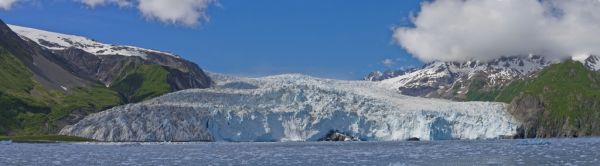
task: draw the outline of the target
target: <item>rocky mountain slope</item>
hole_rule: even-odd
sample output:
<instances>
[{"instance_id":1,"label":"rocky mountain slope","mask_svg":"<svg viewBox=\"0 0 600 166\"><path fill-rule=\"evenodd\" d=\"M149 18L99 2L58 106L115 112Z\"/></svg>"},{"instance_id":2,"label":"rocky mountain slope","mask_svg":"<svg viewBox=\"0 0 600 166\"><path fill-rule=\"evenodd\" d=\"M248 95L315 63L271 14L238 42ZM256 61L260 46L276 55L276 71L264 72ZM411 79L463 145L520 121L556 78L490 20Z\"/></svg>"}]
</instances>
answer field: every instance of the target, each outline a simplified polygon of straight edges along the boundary
<instances>
[{"instance_id":1,"label":"rocky mountain slope","mask_svg":"<svg viewBox=\"0 0 600 166\"><path fill-rule=\"evenodd\" d=\"M574 61L567 61L562 63L552 65L542 71L531 79L516 81L502 90L496 98L496 101L511 103L510 112L521 121L525 123L519 132L519 136L528 138L535 137L567 137L596 136L600 135L600 73L587 67L591 63L584 64ZM593 55L591 58L596 59Z\"/></svg>"},{"instance_id":2,"label":"rocky mountain slope","mask_svg":"<svg viewBox=\"0 0 600 166\"><path fill-rule=\"evenodd\" d=\"M588 55L586 56L580 56L576 58L572 58L572 60L581 62L587 69L594 71L600 71L600 57L595 55Z\"/></svg>"},{"instance_id":3,"label":"rocky mountain slope","mask_svg":"<svg viewBox=\"0 0 600 166\"><path fill-rule=\"evenodd\" d=\"M88 114L126 103L140 101L177 90L191 88L207 88L211 82L201 69L194 64L176 56L161 52L127 46L93 45L111 50L97 50L107 54L86 52L93 46L87 45L90 40L84 41L75 40L84 38L71 36L14 26L9 26L0 21L0 88L0 135L22 135L55 133L65 125L72 124L78 121ZM52 44L54 40L38 40L42 38L52 38L52 36L59 38L66 43L57 43ZM67 47L57 48L62 44L73 44ZM15 33L11 28L19 30L19 34ZM40 38L27 37L35 34ZM44 47L38 44L46 44Z\"/></svg>"},{"instance_id":4,"label":"rocky mountain slope","mask_svg":"<svg viewBox=\"0 0 600 166\"><path fill-rule=\"evenodd\" d=\"M66 91L71 88L86 85L91 83L91 80L87 80L79 77L73 74L68 70L62 67L64 64L56 55L33 42L27 40L23 40L8 27L7 25L0 21L0 45L5 52L11 54L30 70L32 75L35 80L47 88Z\"/></svg>"},{"instance_id":5,"label":"rocky mountain slope","mask_svg":"<svg viewBox=\"0 0 600 166\"><path fill-rule=\"evenodd\" d=\"M531 55L526 57L507 57L488 62L473 61L469 61L461 63L457 62L434 62L424 65L422 68L396 72L398 75L385 77L389 77L378 82L384 86L387 86L390 90L399 92L406 95L433 98L441 98L457 100L486 100L488 96L481 96L479 91L489 92L493 92L500 88L505 86L514 80L524 79L554 62L549 61L539 56L535 56ZM367 77L368 79L375 80L380 77ZM373 76L378 74L370 74Z\"/></svg>"},{"instance_id":6,"label":"rocky mountain slope","mask_svg":"<svg viewBox=\"0 0 600 166\"><path fill-rule=\"evenodd\" d=\"M84 77L80 77L69 70L59 56L29 40L23 40L6 25L0 21L0 78L3 78L0 82L0 134L10 134L19 133L23 134L46 133L62 128L61 123L66 123L77 118L81 119L80 115L84 114L90 111L96 111L108 108L122 103L117 92L112 91L99 84L94 80ZM73 118L68 117L73 114Z\"/></svg>"},{"instance_id":7,"label":"rocky mountain slope","mask_svg":"<svg viewBox=\"0 0 600 166\"><path fill-rule=\"evenodd\" d=\"M56 55L58 55L59 60L65 63L65 67L69 69L79 76L88 78L100 81L108 87L119 86L116 90L126 88L127 93L122 94L124 98L131 102L135 102L154 97L167 92L193 88L206 88L210 86L211 80L197 65L170 53L130 46L104 44L85 37L63 34L13 25L9 25L11 29L21 36L25 40L30 40L42 46ZM141 87L142 85L123 87L123 84L131 85L144 80L159 80L153 84L164 84L160 86L151 88ZM145 75L152 72L161 74L149 75Z\"/></svg>"},{"instance_id":8,"label":"rocky mountain slope","mask_svg":"<svg viewBox=\"0 0 600 166\"><path fill-rule=\"evenodd\" d=\"M401 95L371 82L363 81L342 81L316 78L300 75L281 75L261 78L239 78L224 76L212 76L216 83L215 88L186 90L168 94L145 102L117 107L87 117L76 124L63 128L60 134L84 137L105 141L314 141L321 140L333 131L340 132L361 140L405 140L411 137L417 137L423 140L494 138L501 136L515 134L519 124L506 110L506 104L483 102L453 102L444 100L418 98Z\"/></svg>"}]
</instances>

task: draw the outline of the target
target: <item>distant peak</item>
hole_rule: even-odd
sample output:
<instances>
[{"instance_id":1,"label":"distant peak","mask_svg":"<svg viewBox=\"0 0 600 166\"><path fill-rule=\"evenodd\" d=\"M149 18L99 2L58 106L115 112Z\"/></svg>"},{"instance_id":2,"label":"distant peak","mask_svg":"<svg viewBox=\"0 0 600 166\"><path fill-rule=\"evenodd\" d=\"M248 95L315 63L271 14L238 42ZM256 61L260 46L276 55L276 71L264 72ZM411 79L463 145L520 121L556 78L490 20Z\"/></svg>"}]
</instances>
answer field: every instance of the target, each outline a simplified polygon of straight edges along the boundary
<instances>
[{"instance_id":1,"label":"distant peak","mask_svg":"<svg viewBox=\"0 0 600 166\"><path fill-rule=\"evenodd\" d=\"M577 61L585 64L586 63L585 61L591 56L588 54L580 54L576 55L573 55L571 59L574 61Z\"/></svg>"}]
</instances>

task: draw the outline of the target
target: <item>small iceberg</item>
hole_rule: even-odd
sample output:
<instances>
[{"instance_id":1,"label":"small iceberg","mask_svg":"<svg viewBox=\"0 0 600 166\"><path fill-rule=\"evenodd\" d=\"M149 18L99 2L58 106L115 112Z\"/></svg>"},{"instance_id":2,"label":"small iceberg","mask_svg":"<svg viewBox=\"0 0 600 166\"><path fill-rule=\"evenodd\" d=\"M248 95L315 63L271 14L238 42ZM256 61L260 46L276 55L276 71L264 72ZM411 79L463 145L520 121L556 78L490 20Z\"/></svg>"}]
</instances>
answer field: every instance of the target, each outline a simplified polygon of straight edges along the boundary
<instances>
[{"instance_id":1,"label":"small iceberg","mask_svg":"<svg viewBox=\"0 0 600 166\"><path fill-rule=\"evenodd\" d=\"M521 141L517 144L520 145L550 145L551 143L547 141L541 140L525 140Z\"/></svg>"},{"instance_id":2,"label":"small iceberg","mask_svg":"<svg viewBox=\"0 0 600 166\"><path fill-rule=\"evenodd\" d=\"M7 140L3 141L0 141L0 145L11 145L12 144L12 140Z\"/></svg>"}]
</instances>

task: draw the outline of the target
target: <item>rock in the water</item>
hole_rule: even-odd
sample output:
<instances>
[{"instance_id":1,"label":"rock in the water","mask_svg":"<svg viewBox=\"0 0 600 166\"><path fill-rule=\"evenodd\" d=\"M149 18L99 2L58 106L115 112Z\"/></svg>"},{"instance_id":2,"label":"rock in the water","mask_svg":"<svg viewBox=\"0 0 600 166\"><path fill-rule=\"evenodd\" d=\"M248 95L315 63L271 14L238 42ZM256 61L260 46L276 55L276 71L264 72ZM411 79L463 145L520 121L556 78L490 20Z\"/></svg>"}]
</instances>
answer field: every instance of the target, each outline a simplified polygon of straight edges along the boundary
<instances>
[{"instance_id":1,"label":"rock in the water","mask_svg":"<svg viewBox=\"0 0 600 166\"><path fill-rule=\"evenodd\" d=\"M410 137L412 138L407 139L407 141L420 141L420 138L414 137Z\"/></svg>"},{"instance_id":2,"label":"rock in the water","mask_svg":"<svg viewBox=\"0 0 600 166\"><path fill-rule=\"evenodd\" d=\"M338 130L333 130L329 132L324 138L320 139L320 141L359 141L359 140L355 138L350 135L343 133Z\"/></svg>"}]
</instances>

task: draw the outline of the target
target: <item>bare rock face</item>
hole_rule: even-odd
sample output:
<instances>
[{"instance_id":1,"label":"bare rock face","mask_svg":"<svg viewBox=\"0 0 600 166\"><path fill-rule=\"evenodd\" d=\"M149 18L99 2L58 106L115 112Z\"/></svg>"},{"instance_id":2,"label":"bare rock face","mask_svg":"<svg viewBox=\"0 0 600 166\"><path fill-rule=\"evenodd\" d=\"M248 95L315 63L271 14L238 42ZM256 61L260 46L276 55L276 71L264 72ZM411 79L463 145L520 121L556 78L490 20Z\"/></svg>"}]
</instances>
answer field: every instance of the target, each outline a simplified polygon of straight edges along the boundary
<instances>
[{"instance_id":1,"label":"bare rock face","mask_svg":"<svg viewBox=\"0 0 600 166\"><path fill-rule=\"evenodd\" d=\"M546 135L540 131L538 132L541 128L540 116L541 118L544 113L544 104L541 98L534 96L524 95L513 99L513 100L509 108L509 112L517 119L522 122L522 126L518 129L518 133L514 136L517 138L535 138L542 135Z\"/></svg>"},{"instance_id":2,"label":"bare rock face","mask_svg":"<svg viewBox=\"0 0 600 166\"><path fill-rule=\"evenodd\" d=\"M597 126L600 113L595 112L588 115L572 119L568 116L553 117L550 111L545 108L545 103L543 97L527 95L522 95L513 99L508 110L522 125L517 131L515 138L541 138L564 137L575 137L595 135L599 135ZM596 110L600 109L600 104L596 98L589 98L587 99L581 99L583 104L574 110Z\"/></svg>"},{"instance_id":3,"label":"bare rock face","mask_svg":"<svg viewBox=\"0 0 600 166\"><path fill-rule=\"evenodd\" d=\"M165 55L158 53L150 53L144 58L137 56L107 55L98 56L77 48L71 47L63 50L54 50L53 52L58 55L75 71L83 76L87 76L100 81L106 85L111 85L128 67L137 66L144 64L157 64L162 66L168 73L167 82L173 87L173 91L196 88L206 88L210 86L212 82L210 78L195 64L186 60L169 55Z\"/></svg>"}]
</instances>

